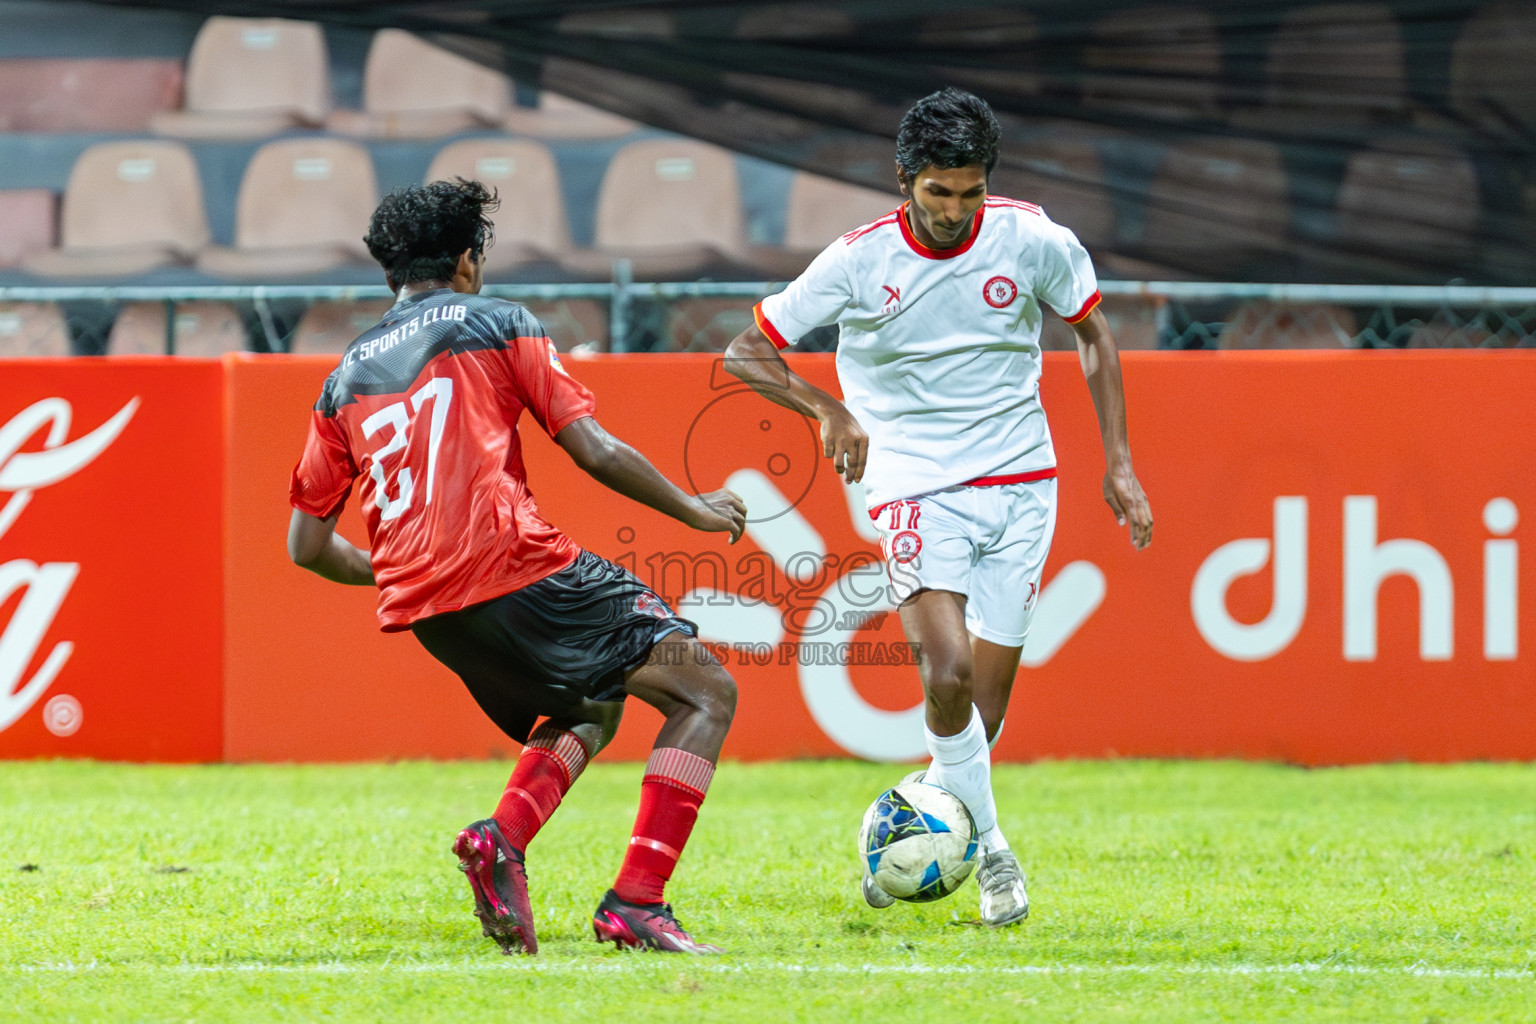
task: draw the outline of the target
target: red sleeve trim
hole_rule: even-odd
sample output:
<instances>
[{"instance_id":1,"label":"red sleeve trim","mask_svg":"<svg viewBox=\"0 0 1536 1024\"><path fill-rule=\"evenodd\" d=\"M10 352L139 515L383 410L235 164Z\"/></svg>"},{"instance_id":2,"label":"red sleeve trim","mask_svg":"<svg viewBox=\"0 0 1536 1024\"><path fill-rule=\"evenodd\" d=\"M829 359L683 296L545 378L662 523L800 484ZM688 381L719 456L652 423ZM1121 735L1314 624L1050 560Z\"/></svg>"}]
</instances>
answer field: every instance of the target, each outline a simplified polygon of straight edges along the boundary
<instances>
[{"instance_id":1,"label":"red sleeve trim","mask_svg":"<svg viewBox=\"0 0 1536 1024\"><path fill-rule=\"evenodd\" d=\"M781 350L789 347L789 343L778 330L773 326L764 313L761 302L753 306L753 313L756 324L775 346Z\"/></svg>"},{"instance_id":2,"label":"red sleeve trim","mask_svg":"<svg viewBox=\"0 0 1536 1024\"><path fill-rule=\"evenodd\" d=\"M551 438L561 430L580 419L594 416L595 410L595 402L587 402L585 407L573 410L560 417L550 421L548 432Z\"/></svg>"},{"instance_id":3,"label":"red sleeve trim","mask_svg":"<svg viewBox=\"0 0 1536 1024\"><path fill-rule=\"evenodd\" d=\"M296 494L290 494L290 506L300 512L321 520L328 519L342 511L350 494L350 486L348 492L342 495L326 506L319 506Z\"/></svg>"},{"instance_id":4,"label":"red sleeve trim","mask_svg":"<svg viewBox=\"0 0 1536 1024\"><path fill-rule=\"evenodd\" d=\"M1097 289L1085 302L1080 310L1072 316L1062 316L1067 324L1077 324L1086 318L1100 303L1102 299L1101 294Z\"/></svg>"}]
</instances>

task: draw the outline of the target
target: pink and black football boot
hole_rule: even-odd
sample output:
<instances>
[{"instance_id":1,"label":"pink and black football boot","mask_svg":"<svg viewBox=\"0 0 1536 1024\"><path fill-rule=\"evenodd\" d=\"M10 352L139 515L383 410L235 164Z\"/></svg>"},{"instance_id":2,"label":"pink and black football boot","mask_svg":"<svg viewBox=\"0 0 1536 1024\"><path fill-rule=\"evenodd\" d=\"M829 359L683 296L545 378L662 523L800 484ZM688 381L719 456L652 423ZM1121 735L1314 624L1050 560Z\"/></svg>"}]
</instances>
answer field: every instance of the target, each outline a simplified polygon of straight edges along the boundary
<instances>
[{"instance_id":1,"label":"pink and black football boot","mask_svg":"<svg viewBox=\"0 0 1536 1024\"><path fill-rule=\"evenodd\" d=\"M624 901L610 888L603 898L594 915L593 926L597 942L614 942L619 949L644 950L698 954L716 954L724 952L720 947L696 942L675 918L669 903L643 904Z\"/></svg>"},{"instance_id":2,"label":"pink and black football boot","mask_svg":"<svg viewBox=\"0 0 1536 1024\"><path fill-rule=\"evenodd\" d=\"M528 892L523 852L514 847L506 840L494 819L484 819L468 826L459 833L453 846L453 852L459 857L461 869L467 876L475 901L475 916L482 920L483 934L496 940L504 954L522 953L535 954L538 948Z\"/></svg>"}]
</instances>

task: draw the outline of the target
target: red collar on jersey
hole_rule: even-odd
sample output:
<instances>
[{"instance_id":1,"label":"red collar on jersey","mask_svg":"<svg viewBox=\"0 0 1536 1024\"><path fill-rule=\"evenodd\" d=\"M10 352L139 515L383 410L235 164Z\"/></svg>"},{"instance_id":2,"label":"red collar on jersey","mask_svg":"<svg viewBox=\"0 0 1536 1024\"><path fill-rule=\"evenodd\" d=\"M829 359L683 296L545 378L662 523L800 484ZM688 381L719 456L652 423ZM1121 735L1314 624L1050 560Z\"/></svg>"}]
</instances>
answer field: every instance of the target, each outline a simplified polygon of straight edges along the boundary
<instances>
[{"instance_id":1,"label":"red collar on jersey","mask_svg":"<svg viewBox=\"0 0 1536 1024\"><path fill-rule=\"evenodd\" d=\"M980 207L975 214L970 235L963 243L955 247L946 249L935 249L927 247L913 233L908 220L910 200L900 208L898 219L904 239L913 251L926 258L940 260L953 258L966 252L974 244L980 233L985 206Z\"/></svg>"}]
</instances>

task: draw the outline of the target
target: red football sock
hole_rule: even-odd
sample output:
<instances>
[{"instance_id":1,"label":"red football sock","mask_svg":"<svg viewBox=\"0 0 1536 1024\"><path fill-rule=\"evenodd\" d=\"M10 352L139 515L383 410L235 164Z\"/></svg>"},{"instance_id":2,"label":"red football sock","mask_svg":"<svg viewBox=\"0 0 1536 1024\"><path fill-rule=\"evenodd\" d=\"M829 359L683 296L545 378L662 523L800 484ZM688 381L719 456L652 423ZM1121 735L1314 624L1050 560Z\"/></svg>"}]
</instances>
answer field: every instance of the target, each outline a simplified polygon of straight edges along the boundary
<instances>
[{"instance_id":1,"label":"red football sock","mask_svg":"<svg viewBox=\"0 0 1536 1024\"><path fill-rule=\"evenodd\" d=\"M523 850L555 811L564 796L586 765L588 758L586 748L573 733L553 727L546 722L538 726L529 737L493 815L504 836L514 847Z\"/></svg>"},{"instance_id":2,"label":"red football sock","mask_svg":"<svg viewBox=\"0 0 1536 1024\"><path fill-rule=\"evenodd\" d=\"M663 900L664 888L689 837L715 768L712 762L677 748L655 748L650 756L642 783L640 804L634 831L613 890L621 899L636 903L657 903Z\"/></svg>"}]
</instances>

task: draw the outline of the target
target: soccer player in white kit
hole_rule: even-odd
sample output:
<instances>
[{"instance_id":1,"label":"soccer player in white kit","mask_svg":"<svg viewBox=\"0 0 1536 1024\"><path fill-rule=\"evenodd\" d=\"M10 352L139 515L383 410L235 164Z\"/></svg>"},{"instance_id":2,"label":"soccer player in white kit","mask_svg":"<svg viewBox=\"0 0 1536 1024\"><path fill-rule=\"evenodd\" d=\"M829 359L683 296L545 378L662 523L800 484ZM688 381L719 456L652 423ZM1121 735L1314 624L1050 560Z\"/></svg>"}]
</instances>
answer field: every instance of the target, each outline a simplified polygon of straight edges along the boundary
<instances>
[{"instance_id":1,"label":"soccer player in white kit","mask_svg":"<svg viewBox=\"0 0 1536 1024\"><path fill-rule=\"evenodd\" d=\"M986 194L988 176L997 159L1000 127L985 101L950 87L920 100L903 118L897 138L897 179L906 204L833 241L785 291L766 297L754 310L755 322L731 342L725 366L766 398L818 420L825 454L847 482L863 480L908 641L916 645L926 705L926 742L933 759L922 780L949 789L968 806L978 826L981 857L977 872L982 920L997 928L1029 914L1023 872L999 827L990 781L990 748L1001 728L1054 530L1057 462L1039 395L1041 321L1047 306L1073 326L1083 372L1096 408L1106 460L1103 496L1138 550L1150 543L1154 519L1132 467L1118 354L1106 321L1091 260L1074 235L1031 203ZM838 323L837 367L843 402L793 374L778 353L814 327ZM875 908L895 902L865 872L863 896Z\"/></svg>"}]
</instances>

